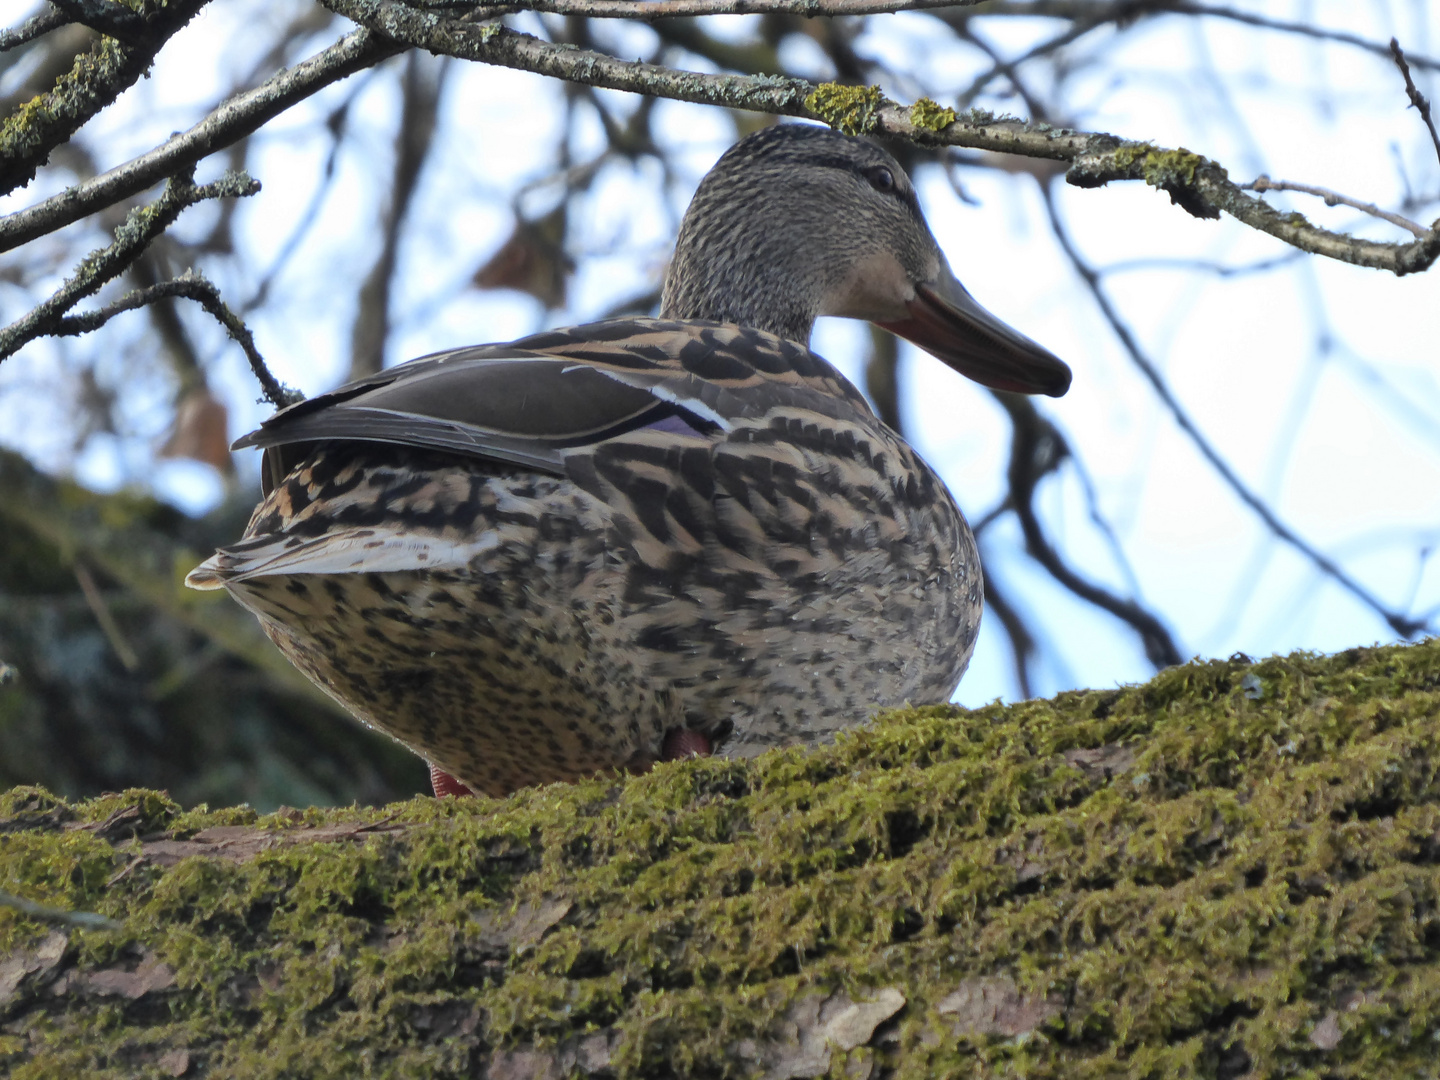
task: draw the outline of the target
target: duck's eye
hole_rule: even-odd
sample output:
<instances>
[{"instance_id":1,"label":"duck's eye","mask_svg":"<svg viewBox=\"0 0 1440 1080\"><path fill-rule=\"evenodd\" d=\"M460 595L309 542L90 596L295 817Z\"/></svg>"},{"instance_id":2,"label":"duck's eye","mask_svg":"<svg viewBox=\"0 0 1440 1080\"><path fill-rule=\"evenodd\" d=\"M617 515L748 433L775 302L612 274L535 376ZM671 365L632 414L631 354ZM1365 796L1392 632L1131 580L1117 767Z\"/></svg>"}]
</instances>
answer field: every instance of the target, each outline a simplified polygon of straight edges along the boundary
<instances>
[{"instance_id":1,"label":"duck's eye","mask_svg":"<svg viewBox=\"0 0 1440 1080\"><path fill-rule=\"evenodd\" d=\"M882 166L869 171L868 177L873 187L878 191L884 193L889 193L894 191L896 187L895 177L890 169Z\"/></svg>"}]
</instances>

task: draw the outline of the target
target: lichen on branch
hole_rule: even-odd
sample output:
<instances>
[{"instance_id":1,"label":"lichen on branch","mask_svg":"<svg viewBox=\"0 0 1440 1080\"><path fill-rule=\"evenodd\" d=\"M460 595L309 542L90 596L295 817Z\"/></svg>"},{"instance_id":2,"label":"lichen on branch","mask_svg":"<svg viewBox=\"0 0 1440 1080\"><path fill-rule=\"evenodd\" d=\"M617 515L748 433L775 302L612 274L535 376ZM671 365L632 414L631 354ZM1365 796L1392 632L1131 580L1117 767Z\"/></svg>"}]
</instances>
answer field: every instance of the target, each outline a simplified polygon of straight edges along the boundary
<instances>
[{"instance_id":1,"label":"lichen on branch","mask_svg":"<svg viewBox=\"0 0 1440 1080\"><path fill-rule=\"evenodd\" d=\"M393 40L441 54L530 71L578 83L691 102L818 119L850 132L902 138L928 147L959 146L1068 162L1070 183L1092 187L1119 180L1145 179L1171 195L1172 200L1196 217L1215 218L1224 212L1301 250L1402 275L1427 269L1440 257L1440 226L1409 243L1379 243L1325 230L1308 222L1291 222L1230 180L1222 166L1183 149L1169 150L1108 135L979 115L938 122L943 115L919 102L909 107L889 101L877 88L814 84L802 79L764 75L701 74L638 61L626 61L592 50L544 41L493 22L480 24L395 0L320 0L326 7Z\"/></svg>"}]
</instances>

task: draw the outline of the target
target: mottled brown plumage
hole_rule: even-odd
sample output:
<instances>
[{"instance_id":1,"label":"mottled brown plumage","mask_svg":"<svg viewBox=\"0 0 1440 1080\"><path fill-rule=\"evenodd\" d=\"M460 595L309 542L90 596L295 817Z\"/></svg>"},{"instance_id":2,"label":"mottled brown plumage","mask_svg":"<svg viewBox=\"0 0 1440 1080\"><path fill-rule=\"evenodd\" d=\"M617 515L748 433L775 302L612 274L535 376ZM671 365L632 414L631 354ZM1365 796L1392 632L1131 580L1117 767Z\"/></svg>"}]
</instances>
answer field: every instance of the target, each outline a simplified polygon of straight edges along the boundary
<instances>
[{"instance_id":1,"label":"mottled brown plumage","mask_svg":"<svg viewBox=\"0 0 1440 1080\"><path fill-rule=\"evenodd\" d=\"M633 769L710 746L745 756L778 744L819 740L889 704L946 700L965 671L978 627L983 589L973 538L942 482L836 370L803 346L819 313L868 318L911 338L972 377L1009 389L1063 394L1070 375L1060 362L980 309L950 274L900 167L880 148L815 127L773 127L736 144L702 183L683 224L659 319L615 320L421 358L283 411L236 445L266 448L266 496L242 538L190 574L192 586L229 589L298 667L364 722L389 733L474 790L493 794L610 769Z\"/></svg>"}]
</instances>

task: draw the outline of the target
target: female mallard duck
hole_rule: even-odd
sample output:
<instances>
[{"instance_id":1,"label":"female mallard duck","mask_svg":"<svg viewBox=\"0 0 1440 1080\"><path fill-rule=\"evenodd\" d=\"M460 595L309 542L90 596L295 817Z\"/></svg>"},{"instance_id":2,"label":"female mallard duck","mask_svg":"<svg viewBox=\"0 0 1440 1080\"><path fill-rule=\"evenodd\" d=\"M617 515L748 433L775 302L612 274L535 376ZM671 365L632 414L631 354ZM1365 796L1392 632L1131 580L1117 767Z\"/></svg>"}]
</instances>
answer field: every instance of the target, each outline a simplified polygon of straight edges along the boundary
<instances>
[{"instance_id":1,"label":"female mallard duck","mask_svg":"<svg viewBox=\"0 0 1440 1080\"><path fill-rule=\"evenodd\" d=\"M733 146L702 181L684 220L664 288L661 317L613 320L422 357L283 410L235 444L265 448L265 495L239 544L222 549L187 577L192 588L229 590L298 668L363 722L391 735L431 761L438 793L469 788L487 795L719 747L734 756L825 737L884 706L948 700L970 659L982 608L982 575L972 535L943 483L831 365L805 347L817 315L868 319L914 342L965 375L998 390L1063 395L1071 374L1062 362L982 309L951 274L901 166L878 146L818 127L789 125L766 128Z\"/></svg>"}]
</instances>

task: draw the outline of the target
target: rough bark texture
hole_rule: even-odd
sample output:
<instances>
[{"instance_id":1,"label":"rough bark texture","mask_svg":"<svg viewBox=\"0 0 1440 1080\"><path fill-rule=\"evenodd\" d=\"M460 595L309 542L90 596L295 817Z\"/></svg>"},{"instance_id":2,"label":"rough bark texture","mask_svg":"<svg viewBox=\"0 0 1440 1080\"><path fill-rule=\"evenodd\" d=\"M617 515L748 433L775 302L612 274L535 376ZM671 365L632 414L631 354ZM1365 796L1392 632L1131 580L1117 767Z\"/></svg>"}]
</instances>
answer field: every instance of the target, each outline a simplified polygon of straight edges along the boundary
<instances>
[{"instance_id":1,"label":"rough bark texture","mask_svg":"<svg viewBox=\"0 0 1440 1080\"><path fill-rule=\"evenodd\" d=\"M86 931L0 907L0 1070L18 1079L55 1076L920 1077L1364 1077L1433 1075L1440 1030L1440 641L1335 655L1200 662L1167 670L1140 686L976 710L941 707L894 712L832 747L663 765L647 776L525 791L505 801L418 799L379 810L285 811L259 819L249 808L183 811L159 793L132 791L70 806L32 787L0 796L0 888L41 904L120 919L119 929Z\"/></svg>"}]
</instances>

